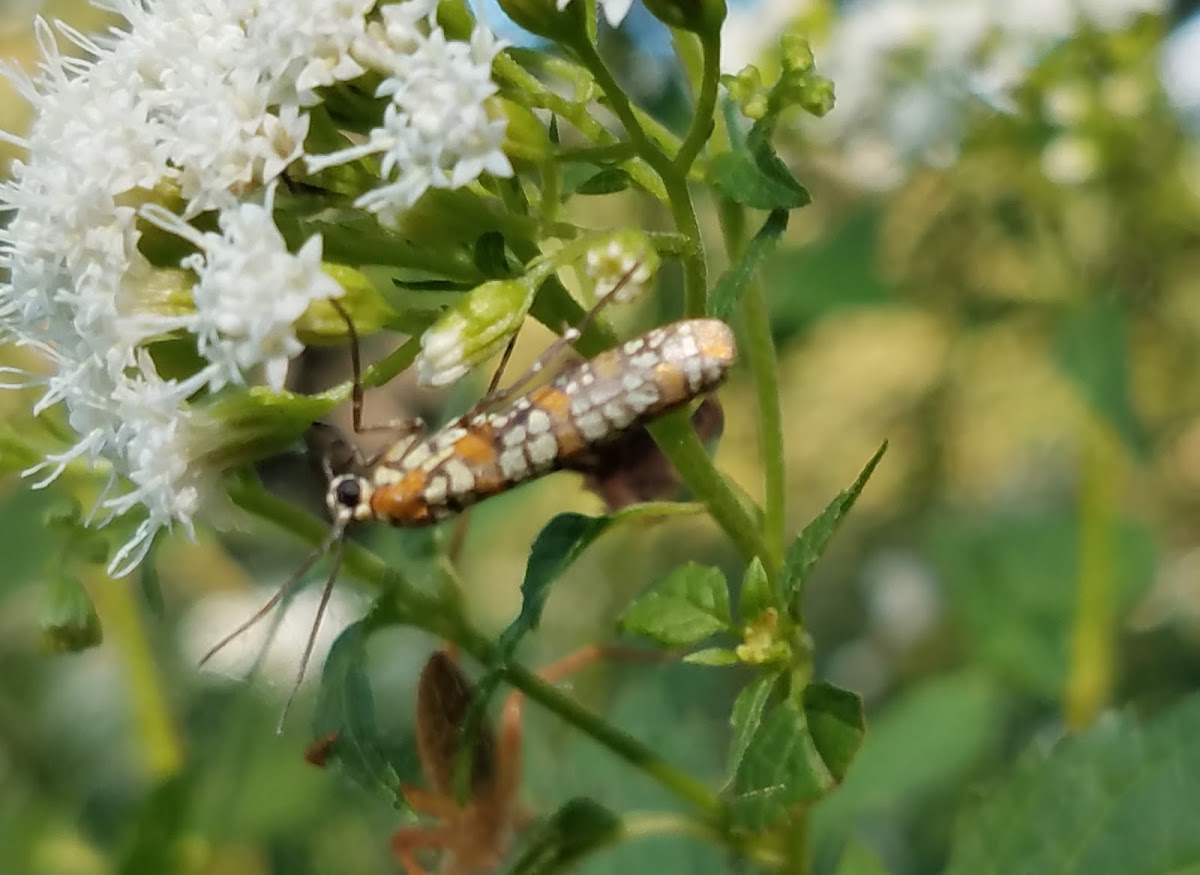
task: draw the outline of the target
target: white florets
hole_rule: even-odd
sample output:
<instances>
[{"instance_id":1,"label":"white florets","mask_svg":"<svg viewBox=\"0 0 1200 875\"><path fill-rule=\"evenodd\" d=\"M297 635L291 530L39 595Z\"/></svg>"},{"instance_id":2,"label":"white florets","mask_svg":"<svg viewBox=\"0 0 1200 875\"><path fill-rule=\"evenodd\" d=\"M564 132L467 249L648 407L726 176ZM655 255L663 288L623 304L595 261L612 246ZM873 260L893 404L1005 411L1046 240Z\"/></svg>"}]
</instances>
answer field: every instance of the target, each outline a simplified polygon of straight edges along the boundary
<instances>
[{"instance_id":1,"label":"white florets","mask_svg":"<svg viewBox=\"0 0 1200 875\"><path fill-rule=\"evenodd\" d=\"M495 92L489 66L501 46L481 27L469 42L449 41L433 22L432 0L404 0L376 13L374 0L104 0L105 7L125 18L124 28L91 38L63 25L35 24L42 60L33 75L6 71L36 113L27 135L0 134L24 152L0 187L0 332L3 339L38 351L49 363L48 377L7 369L8 385L42 385L35 414L60 404L78 440L27 471L43 486L69 467L91 468L107 475L98 524L130 512L142 516L132 536L113 558L109 573L123 574L140 563L158 530L176 524L189 533L215 473L201 464L219 431L191 401L231 384L282 388L289 360L302 350L294 325L311 303L342 294L339 285L322 271L322 239L315 236L290 253L273 217L273 184L292 163L305 158L311 108L321 100L317 90L373 71L385 75L380 94L390 98L389 114L371 141L384 156L384 186L363 201L390 212L411 204L427 187L457 187L485 172L512 173L500 148L505 124L488 116L483 102ZM203 361L194 374L163 380L147 350L157 340L191 334ZM176 272L149 262L139 249L147 221L196 248ZM201 232L188 222L203 213L215 214L220 232ZM59 51L60 39L83 51L79 59ZM163 301L167 273L178 283Z\"/></svg>"},{"instance_id":2,"label":"white florets","mask_svg":"<svg viewBox=\"0 0 1200 875\"><path fill-rule=\"evenodd\" d=\"M507 120L493 117L486 102L497 90L490 77L492 62L503 46L488 29L478 28L469 43L448 39L434 21L432 6L425 19L411 20L421 4L404 3L383 8L385 27L373 28L360 53L388 73L375 94L389 98L382 125L371 131L365 143L327 154L308 157L308 167L315 171L376 154L381 155L381 176L389 182L360 197L356 204L389 220L410 207L430 188L454 189L469 184L485 172L498 176L512 176L512 166L502 148Z\"/></svg>"}]
</instances>

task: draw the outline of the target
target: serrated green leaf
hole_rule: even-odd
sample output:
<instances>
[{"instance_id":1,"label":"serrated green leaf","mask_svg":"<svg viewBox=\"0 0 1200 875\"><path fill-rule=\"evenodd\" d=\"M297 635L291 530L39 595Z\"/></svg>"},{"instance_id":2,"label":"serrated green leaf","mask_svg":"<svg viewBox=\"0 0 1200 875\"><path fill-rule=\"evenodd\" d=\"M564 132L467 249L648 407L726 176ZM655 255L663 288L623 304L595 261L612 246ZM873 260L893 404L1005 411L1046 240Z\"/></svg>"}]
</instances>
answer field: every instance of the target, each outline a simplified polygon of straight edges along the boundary
<instances>
[{"instance_id":1,"label":"serrated green leaf","mask_svg":"<svg viewBox=\"0 0 1200 875\"><path fill-rule=\"evenodd\" d=\"M815 518L804 529L793 543L786 556L782 583L787 607L793 619L799 620L801 615L800 598L809 573L824 551L829 541L843 518L849 511L887 449L885 441L849 488L843 491Z\"/></svg>"},{"instance_id":2,"label":"serrated green leaf","mask_svg":"<svg viewBox=\"0 0 1200 875\"><path fill-rule=\"evenodd\" d=\"M856 694L826 682L814 682L805 688L802 699L810 733L823 761L837 782L843 781L851 763L861 747L866 730L865 716L861 698Z\"/></svg>"},{"instance_id":3,"label":"serrated green leaf","mask_svg":"<svg viewBox=\"0 0 1200 875\"><path fill-rule=\"evenodd\" d=\"M739 594L739 621L744 625L754 621L770 608L775 607L775 596L760 558L756 556L751 561L744 574Z\"/></svg>"},{"instance_id":4,"label":"serrated green leaf","mask_svg":"<svg viewBox=\"0 0 1200 875\"><path fill-rule=\"evenodd\" d=\"M714 667L723 667L737 664L739 659L735 651L725 648L714 647L716 648L708 648L693 652L683 657L685 663Z\"/></svg>"},{"instance_id":5,"label":"serrated green leaf","mask_svg":"<svg viewBox=\"0 0 1200 875\"><path fill-rule=\"evenodd\" d=\"M597 803L587 798L577 798L568 801L546 822L530 832L524 843L524 847L510 870L510 875L545 875L565 871L589 853L615 841L621 834L621 821L616 815Z\"/></svg>"},{"instance_id":6,"label":"serrated green leaf","mask_svg":"<svg viewBox=\"0 0 1200 875\"><path fill-rule=\"evenodd\" d=\"M366 627L363 620L349 625L337 638L330 650L323 671L312 723L314 738L323 738L337 732L336 739L329 748L327 762L338 768L346 777L371 792L381 792L397 803L400 778L387 758L388 747L380 733L376 721L373 697L365 667L365 649Z\"/></svg>"},{"instance_id":7,"label":"serrated green leaf","mask_svg":"<svg viewBox=\"0 0 1200 875\"><path fill-rule=\"evenodd\" d=\"M696 643L720 631L732 629L727 584L720 569L689 563L672 572L652 586L623 612L620 622L626 631L649 638L667 646L680 646Z\"/></svg>"},{"instance_id":8,"label":"serrated green leaf","mask_svg":"<svg viewBox=\"0 0 1200 875\"><path fill-rule=\"evenodd\" d=\"M711 174L714 185L725 197L734 202L757 209L769 210L798 208L809 204L812 198L774 151L769 139L776 119L773 114L756 121L747 136L743 147L735 143L732 151L718 155L713 161Z\"/></svg>"},{"instance_id":9,"label":"serrated green leaf","mask_svg":"<svg viewBox=\"0 0 1200 875\"><path fill-rule=\"evenodd\" d=\"M1200 871L1200 832L1195 825L1200 803L1200 697L1194 695L1143 727L1127 714L1106 718L1084 734L1065 740L1046 757L1027 755L999 785L991 788L961 820L951 852L948 875L986 875L1021 872L1055 875L1074 873L1093 875L1170 875Z\"/></svg>"},{"instance_id":10,"label":"serrated green leaf","mask_svg":"<svg viewBox=\"0 0 1200 875\"><path fill-rule=\"evenodd\" d=\"M843 780L865 734L865 723L861 701L856 695L826 683L814 683L805 688L801 704L789 699L772 708L752 736L736 771L730 801L731 818L738 827L753 830L765 829L793 815L799 807L813 803L827 794ZM753 717L753 709L768 699L771 690L768 685L765 690L755 689L744 705L748 718Z\"/></svg>"},{"instance_id":11,"label":"serrated green leaf","mask_svg":"<svg viewBox=\"0 0 1200 875\"><path fill-rule=\"evenodd\" d=\"M756 209L768 210L797 208L806 205L811 199L802 186L799 191L791 186L781 183L764 174L749 155L735 152L726 152L716 156L711 163L711 173L713 184L722 195L735 202Z\"/></svg>"},{"instance_id":12,"label":"serrated green leaf","mask_svg":"<svg viewBox=\"0 0 1200 875\"><path fill-rule=\"evenodd\" d=\"M788 223L788 212L783 209L775 209L770 214L762 227L749 242L738 261L723 274L714 287L709 299L709 315L722 320L729 319L743 291L763 262L774 250Z\"/></svg>"},{"instance_id":13,"label":"serrated green leaf","mask_svg":"<svg viewBox=\"0 0 1200 875\"><path fill-rule=\"evenodd\" d=\"M835 778L823 762L809 731L804 710L798 703L788 700L778 704L768 712L748 746L734 781L729 803L730 819L736 828L752 831L764 830L794 815L798 808L816 801L836 785Z\"/></svg>"},{"instance_id":14,"label":"serrated green leaf","mask_svg":"<svg viewBox=\"0 0 1200 875\"><path fill-rule=\"evenodd\" d=\"M1147 434L1134 408L1129 373L1129 345L1126 329L1126 316L1119 301L1111 295L1094 295L1081 307L1069 315L1061 327L1058 342L1058 359L1063 369L1076 385L1089 405L1110 424L1128 448L1144 459L1148 457L1150 449Z\"/></svg>"},{"instance_id":15,"label":"serrated green leaf","mask_svg":"<svg viewBox=\"0 0 1200 875\"><path fill-rule=\"evenodd\" d=\"M762 716L776 684L782 676L779 672L759 676L749 683L739 694L735 700L730 719L732 734L727 769L727 784L732 783L737 774L750 743L761 725Z\"/></svg>"}]
</instances>

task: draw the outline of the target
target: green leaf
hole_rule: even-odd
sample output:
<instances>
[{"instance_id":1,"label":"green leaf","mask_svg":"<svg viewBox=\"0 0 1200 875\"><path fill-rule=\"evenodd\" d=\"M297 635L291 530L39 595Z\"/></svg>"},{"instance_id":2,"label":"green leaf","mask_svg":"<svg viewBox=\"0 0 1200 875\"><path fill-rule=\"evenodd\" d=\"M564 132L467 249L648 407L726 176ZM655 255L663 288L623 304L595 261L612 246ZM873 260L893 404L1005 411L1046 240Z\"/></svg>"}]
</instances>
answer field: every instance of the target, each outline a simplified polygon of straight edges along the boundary
<instances>
[{"instance_id":1,"label":"green leaf","mask_svg":"<svg viewBox=\"0 0 1200 875\"><path fill-rule=\"evenodd\" d=\"M1004 729L1004 700L998 687L983 674L964 672L935 678L905 690L874 717L860 751L840 788L813 808L811 823L813 841L818 855L838 846L863 823L878 817L891 818L902 810L919 809L932 797L945 793L957 800L962 782L981 759L994 749Z\"/></svg>"},{"instance_id":2,"label":"green leaf","mask_svg":"<svg viewBox=\"0 0 1200 875\"><path fill-rule=\"evenodd\" d=\"M499 231L489 231L482 234L476 239L474 247L474 264L481 274L495 278L506 278L513 275L513 271L508 261L505 238Z\"/></svg>"},{"instance_id":3,"label":"green leaf","mask_svg":"<svg viewBox=\"0 0 1200 875\"><path fill-rule=\"evenodd\" d=\"M799 208L811 202L810 194L796 179L775 152L769 140L775 121L774 116L766 116L753 125L743 146L716 156L712 163L712 181L721 194L734 202L757 209L770 210Z\"/></svg>"},{"instance_id":4,"label":"green leaf","mask_svg":"<svg viewBox=\"0 0 1200 875\"><path fill-rule=\"evenodd\" d=\"M334 765L352 781L372 792L382 792L396 803L400 801L398 794L400 778L388 759L388 748L376 724L373 696L366 673L365 643L367 628L362 620L347 627L333 644L326 660L313 717L313 733L316 738L337 734L328 751L327 762Z\"/></svg>"},{"instance_id":5,"label":"green leaf","mask_svg":"<svg viewBox=\"0 0 1200 875\"><path fill-rule=\"evenodd\" d=\"M620 621L626 631L649 638L667 646L680 646L696 643L722 630L730 630L732 625L726 581L719 569L688 562L656 583L624 611Z\"/></svg>"},{"instance_id":6,"label":"green leaf","mask_svg":"<svg viewBox=\"0 0 1200 875\"><path fill-rule=\"evenodd\" d=\"M804 529L793 543L786 556L783 577L784 596L791 616L799 622L801 614L800 601L804 584L813 566L824 552L829 541L843 518L849 511L887 449L887 442L883 443L851 486L842 492L815 518Z\"/></svg>"},{"instance_id":7,"label":"green leaf","mask_svg":"<svg viewBox=\"0 0 1200 875\"><path fill-rule=\"evenodd\" d=\"M734 703L730 719L732 734L727 769L728 783L732 783L740 768L743 759L751 741L758 731L762 720L762 716L776 684L782 675L778 672L758 676L739 693Z\"/></svg>"},{"instance_id":8,"label":"green leaf","mask_svg":"<svg viewBox=\"0 0 1200 875\"><path fill-rule=\"evenodd\" d=\"M731 816L736 827L753 830L765 829L793 815L798 808L819 800L843 780L865 734L865 722L861 701L858 696L827 683L814 683L805 688L801 705L789 699L775 706L761 722L746 748L734 779L730 803ZM765 692L756 691L744 707L748 712L771 693L768 686Z\"/></svg>"},{"instance_id":9,"label":"green leaf","mask_svg":"<svg viewBox=\"0 0 1200 875\"><path fill-rule=\"evenodd\" d=\"M511 875L548 875L566 870L589 853L617 840L621 833L621 821L616 815L597 803L587 798L577 798L568 801L546 822L530 832L524 843L524 847L509 871Z\"/></svg>"},{"instance_id":10,"label":"green leaf","mask_svg":"<svg viewBox=\"0 0 1200 875\"><path fill-rule=\"evenodd\" d=\"M540 621L551 585L576 559L586 548L610 526L613 521L611 517L591 517L576 513L562 513L553 518L538 534L532 546L521 590L523 602L519 615L505 630L500 639L501 652L506 656L511 654L524 635L536 628Z\"/></svg>"},{"instance_id":11,"label":"green leaf","mask_svg":"<svg viewBox=\"0 0 1200 875\"><path fill-rule=\"evenodd\" d=\"M847 847L840 858L834 875L887 875L887 870L879 856L869 848L858 842L852 842Z\"/></svg>"},{"instance_id":12,"label":"green leaf","mask_svg":"<svg viewBox=\"0 0 1200 875\"><path fill-rule=\"evenodd\" d=\"M738 664L740 660L735 651L725 648L714 647L696 651L683 657L685 663L714 667L723 667Z\"/></svg>"},{"instance_id":13,"label":"green leaf","mask_svg":"<svg viewBox=\"0 0 1200 875\"><path fill-rule=\"evenodd\" d=\"M809 730L824 762L837 782L844 780L851 763L861 747L866 730L865 717L861 698L856 694L826 682L816 682L807 686L803 692L802 699L808 722Z\"/></svg>"},{"instance_id":14,"label":"green leaf","mask_svg":"<svg viewBox=\"0 0 1200 875\"><path fill-rule=\"evenodd\" d=\"M961 820L950 856L948 875L1028 872L1043 875L1082 873L1089 875L1159 875L1200 871L1200 832L1195 825L1200 803L1200 697L1194 695L1143 727L1127 714L1106 718L1082 735L1065 740L1047 756L1026 755L1000 785L990 789Z\"/></svg>"},{"instance_id":15,"label":"green leaf","mask_svg":"<svg viewBox=\"0 0 1200 875\"><path fill-rule=\"evenodd\" d=\"M739 595L739 619L742 624L753 622L769 609L775 606L775 596L760 558L756 556L751 561L744 574Z\"/></svg>"},{"instance_id":16,"label":"green leaf","mask_svg":"<svg viewBox=\"0 0 1200 875\"><path fill-rule=\"evenodd\" d=\"M1149 458L1150 446L1146 432L1134 408L1129 373L1129 342L1126 330L1126 315L1119 301L1111 295L1094 295L1080 308L1068 316L1061 328L1058 340L1058 358L1063 369L1075 383L1093 409L1108 422L1128 447L1143 459Z\"/></svg>"},{"instance_id":17,"label":"green leaf","mask_svg":"<svg viewBox=\"0 0 1200 875\"><path fill-rule=\"evenodd\" d=\"M764 261L774 250L788 223L788 211L777 208L771 212L764 224L747 245L739 260L722 275L713 289L709 302L709 315L719 319L728 319L747 284L749 283Z\"/></svg>"},{"instance_id":18,"label":"green leaf","mask_svg":"<svg viewBox=\"0 0 1200 875\"><path fill-rule=\"evenodd\" d=\"M575 188L574 193L585 195L603 195L619 192L627 189L631 184L631 179L628 173L620 168L606 167L580 182Z\"/></svg>"},{"instance_id":19,"label":"green leaf","mask_svg":"<svg viewBox=\"0 0 1200 875\"><path fill-rule=\"evenodd\" d=\"M89 594L77 578L63 570L56 569L42 587L42 597L38 615L41 645L49 651L56 653L77 652L100 645L103 639L103 632L100 619Z\"/></svg>"},{"instance_id":20,"label":"green leaf","mask_svg":"<svg viewBox=\"0 0 1200 875\"><path fill-rule=\"evenodd\" d=\"M823 762L809 731L804 710L798 703L788 700L777 705L768 713L750 742L735 778L729 803L730 818L736 828L753 831L764 830L793 815L798 808L819 799L835 786L835 779Z\"/></svg>"},{"instance_id":21,"label":"green leaf","mask_svg":"<svg viewBox=\"0 0 1200 875\"><path fill-rule=\"evenodd\" d=\"M798 193L792 186L782 184L763 173L749 155L733 152L726 152L716 156L711 163L711 172L714 185L722 195L737 203L757 209L771 210L778 209L790 209L803 206L810 202L810 197L802 187Z\"/></svg>"}]
</instances>

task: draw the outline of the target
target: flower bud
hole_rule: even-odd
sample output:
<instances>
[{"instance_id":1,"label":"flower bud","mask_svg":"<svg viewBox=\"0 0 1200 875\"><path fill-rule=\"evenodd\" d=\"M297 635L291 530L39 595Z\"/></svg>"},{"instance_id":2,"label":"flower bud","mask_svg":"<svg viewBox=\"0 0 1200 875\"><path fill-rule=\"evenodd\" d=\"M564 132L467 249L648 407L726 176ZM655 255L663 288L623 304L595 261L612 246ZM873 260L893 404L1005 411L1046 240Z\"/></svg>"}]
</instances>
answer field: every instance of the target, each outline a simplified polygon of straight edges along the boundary
<instances>
[{"instance_id":1,"label":"flower bud","mask_svg":"<svg viewBox=\"0 0 1200 875\"><path fill-rule=\"evenodd\" d=\"M719 32L726 15L726 0L645 0L645 6L656 18L671 27L686 30L701 35L715 35Z\"/></svg>"},{"instance_id":2,"label":"flower bud","mask_svg":"<svg viewBox=\"0 0 1200 875\"><path fill-rule=\"evenodd\" d=\"M45 584L39 616L42 645L49 651L58 653L78 651L97 646L101 643L103 636L100 620L88 593L76 578L66 573L57 573Z\"/></svg>"},{"instance_id":3,"label":"flower bud","mask_svg":"<svg viewBox=\"0 0 1200 875\"><path fill-rule=\"evenodd\" d=\"M286 391L278 393L267 387L228 388L212 397L198 402L193 407L190 425L191 439L195 446L193 463L199 469L222 471L253 462L284 451L302 436L312 423L326 415L342 400L334 392L311 395L296 395Z\"/></svg>"},{"instance_id":4,"label":"flower bud","mask_svg":"<svg viewBox=\"0 0 1200 875\"><path fill-rule=\"evenodd\" d=\"M349 317L357 334L363 336L377 332L396 315L375 286L363 273L346 265L324 262L321 271L336 281L345 293L336 300ZM336 343L346 340L349 333L345 320L328 300L314 300L295 323L296 336L304 343Z\"/></svg>"},{"instance_id":5,"label":"flower bud","mask_svg":"<svg viewBox=\"0 0 1200 875\"><path fill-rule=\"evenodd\" d=\"M765 87L760 70L755 65L746 65L735 75L723 75L722 81L729 93L730 97L739 108L742 114L749 119L757 120L765 116L769 108L769 90Z\"/></svg>"},{"instance_id":6,"label":"flower bud","mask_svg":"<svg viewBox=\"0 0 1200 875\"><path fill-rule=\"evenodd\" d=\"M500 7L505 14L526 31L556 42L571 42L576 35L585 35L584 18L586 4L578 1L564 4L553 0L498 0Z\"/></svg>"},{"instance_id":7,"label":"flower bud","mask_svg":"<svg viewBox=\"0 0 1200 875\"><path fill-rule=\"evenodd\" d=\"M767 609L756 619L746 625L743 631L743 643L736 647L735 652L740 660L748 664L758 665L787 662L792 654L788 643L779 637L780 628L778 611L773 607Z\"/></svg>"},{"instance_id":8,"label":"flower bud","mask_svg":"<svg viewBox=\"0 0 1200 875\"><path fill-rule=\"evenodd\" d=\"M532 303L535 287L523 280L498 280L485 283L468 292L459 302L440 317L421 337L421 353L417 357L418 380L424 385L432 387L446 386L460 379L473 367L499 353L520 327Z\"/></svg>"},{"instance_id":9,"label":"flower bud","mask_svg":"<svg viewBox=\"0 0 1200 875\"><path fill-rule=\"evenodd\" d=\"M598 300L605 295L616 290L614 298L615 303L627 303L637 298L645 289L661 263L660 257L651 245L649 239L641 232L629 230L619 232L589 248L585 257L586 272L593 285L593 300Z\"/></svg>"}]
</instances>

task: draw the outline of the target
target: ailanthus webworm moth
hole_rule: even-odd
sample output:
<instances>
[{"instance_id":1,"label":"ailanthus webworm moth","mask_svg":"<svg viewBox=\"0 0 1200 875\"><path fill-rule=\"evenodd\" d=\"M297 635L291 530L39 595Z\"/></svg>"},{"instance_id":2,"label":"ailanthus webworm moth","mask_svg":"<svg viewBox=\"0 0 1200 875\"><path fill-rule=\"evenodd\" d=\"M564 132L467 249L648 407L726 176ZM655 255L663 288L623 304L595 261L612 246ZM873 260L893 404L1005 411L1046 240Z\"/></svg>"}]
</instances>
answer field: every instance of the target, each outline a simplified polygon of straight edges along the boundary
<instances>
[{"instance_id":1,"label":"ailanthus webworm moth","mask_svg":"<svg viewBox=\"0 0 1200 875\"><path fill-rule=\"evenodd\" d=\"M212 647L201 660L201 665L276 607L306 573L332 547L333 561L295 682L280 719L280 728L307 668L314 642L340 563L345 530L352 522L384 521L398 527L421 527L437 523L484 499L551 472L585 462L594 451L622 438L646 423L719 387L738 357L733 332L724 322L714 319L683 320L663 326L563 370L550 383L520 394L517 390L542 369L553 353L579 338L581 330L622 287L624 280L600 299L577 327L567 330L513 386L489 393L470 411L430 434L417 422L405 425L403 437L357 472L331 476L325 500L333 523L324 541L258 612ZM356 334L347 317L352 352L355 432L361 432L362 391Z\"/></svg>"},{"instance_id":2,"label":"ailanthus webworm moth","mask_svg":"<svg viewBox=\"0 0 1200 875\"><path fill-rule=\"evenodd\" d=\"M731 330L720 320L696 319L668 324L564 371L547 385L530 391L496 412L468 414L429 436L411 435L396 443L366 474L343 474L332 481L326 500L336 525L344 526L353 521L377 520L401 527L425 526L447 518L478 501L555 470L567 467L599 446L718 387L737 357Z\"/></svg>"}]
</instances>

